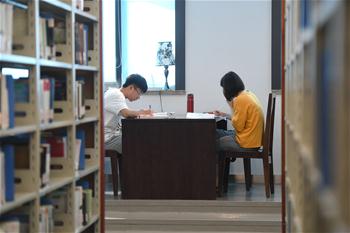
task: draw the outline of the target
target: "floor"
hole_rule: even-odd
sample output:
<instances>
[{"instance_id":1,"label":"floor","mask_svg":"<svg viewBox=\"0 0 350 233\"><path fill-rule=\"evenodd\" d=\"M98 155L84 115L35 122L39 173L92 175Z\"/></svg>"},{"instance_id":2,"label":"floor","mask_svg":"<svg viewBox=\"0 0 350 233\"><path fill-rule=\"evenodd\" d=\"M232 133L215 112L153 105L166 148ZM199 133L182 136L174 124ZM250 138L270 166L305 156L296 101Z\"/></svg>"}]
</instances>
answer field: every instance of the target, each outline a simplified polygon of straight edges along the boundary
<instances>
[{"instance_id":1,"label":"floor","mask_svg":"<svg viewBox=\"0 0 350 233\"><path fill-rule=\"evenodd\" d=\"M262 202L260 201L273 202L281 202L281 186L278 184L275 185L275 192L270 198L266 198L265 195L264 185L262 184L253 184L250 191L248 193L245 189L245 184L243 183L238 183L230 182L228 188L228 193L223 195L223 197L216 198L218 199L216 200L227 201L257 201ZM108 200L116 199L117 200L121 198L115 198L113 195L111 182L107 178L105 183L106 185L105 199Z\"/></svg>"}]
</instances>

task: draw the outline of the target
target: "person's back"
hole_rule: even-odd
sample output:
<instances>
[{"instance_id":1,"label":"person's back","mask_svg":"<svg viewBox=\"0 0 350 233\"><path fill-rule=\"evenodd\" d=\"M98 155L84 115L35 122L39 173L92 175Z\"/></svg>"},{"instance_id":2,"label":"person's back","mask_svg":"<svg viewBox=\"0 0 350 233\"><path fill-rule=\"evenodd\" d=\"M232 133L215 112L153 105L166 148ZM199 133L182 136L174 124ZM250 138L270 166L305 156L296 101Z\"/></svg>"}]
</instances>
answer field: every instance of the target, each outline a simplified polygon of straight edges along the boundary
<instances>
[{"instance_id":1,"label":"person's back","mask_svg":"<svg viewBox=\"0 0 350 233\"><path fill-rule=\"evenodd\" d=\"M264 119L263 112L260 101L258 99L255 94L249 91L242 91L237 97L233 99L233 109L234 111L232 119L232 124L236 132L236 140L241 148L256 148L262 146L262 139L264 123Z\"/></svg>"},{"instance_id":2,"label":"person's back","mask_svg":"<svg viewBox=\"0 0 350 233\"><path fill-rule=\"evenodd\" d=\"M260 102L254 93L246 90L243 82L239 76L234 72L230 71L221 78L220 84L227 102L230 106L232 111L231 121L233 129L231 130L217 130L217 145L218 151L230 150L235 151L239 151L252 148L256 149L262 146L262 139L264 124L264 118L262 108ZM216 115L228 117L228 114L218 111L213 111Z\"/></svg>"}]
</instances>

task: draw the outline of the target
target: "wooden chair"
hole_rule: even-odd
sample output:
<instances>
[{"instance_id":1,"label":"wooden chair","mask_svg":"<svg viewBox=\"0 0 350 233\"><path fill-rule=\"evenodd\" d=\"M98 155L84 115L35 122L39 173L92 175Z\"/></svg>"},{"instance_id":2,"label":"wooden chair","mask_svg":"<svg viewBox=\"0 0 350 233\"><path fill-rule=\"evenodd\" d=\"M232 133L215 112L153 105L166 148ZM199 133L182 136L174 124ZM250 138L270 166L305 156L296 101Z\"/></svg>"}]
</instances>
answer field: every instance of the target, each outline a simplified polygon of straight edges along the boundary
<instances>
[{"instance_id":1,"label":"wooden chair","mask_svg":"<svg viewBox=\"0 0 350 233\"><path fill-rule=\"evenodd\" d=\"M274 114L275 116L275 98L270 92L268 102L267 114L266 119L265 130L263 134L263 147L258 150L240 151L221 151L219 154L218 171L219 185L218 195L222 196L223 191L227 192L229 165L232 159L233 161L237 158L243 158L245 178L246 190L249 191L252 185L252 181L250 159L263 159L264 175L265 191L266 197L270 197L270 192L274 193L273 166L272 148L273 142Z\"/></svg>"},{"instance_id":2,"label":"wooden chair","mask_svg":"<svg viewBox=\"0 0 350 233\"><path fill-rule=\"evenodd\" d=\"M111 164L112 180L113 194L116 198L118 195L118 181L120 176L121 154L116 151L112 150L106 150L105 153L105 157L109 157L111 160Z\"/></svg>"}]
</instances>

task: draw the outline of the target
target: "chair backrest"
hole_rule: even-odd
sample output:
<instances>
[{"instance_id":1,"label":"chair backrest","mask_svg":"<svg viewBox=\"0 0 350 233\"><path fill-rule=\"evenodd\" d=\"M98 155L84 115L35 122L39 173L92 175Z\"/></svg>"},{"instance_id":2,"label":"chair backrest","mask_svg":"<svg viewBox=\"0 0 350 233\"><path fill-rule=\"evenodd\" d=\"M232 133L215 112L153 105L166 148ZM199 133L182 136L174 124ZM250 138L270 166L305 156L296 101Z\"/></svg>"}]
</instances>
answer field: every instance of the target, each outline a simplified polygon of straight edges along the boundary
<instances>
[{"instance_id":1,"label":"chair backrest","mask_svg":"<svg viewBox=\"0 0 350 233\"><path fill-rule=\"evenodd\" d=\"M275 96L271 97L273 98L272 102L271 117L270 134L270 139L269 152L271 155L273 148L273 143L274 127L275 111L275 104L276 100Z\"/></svg>"},{"instance_id":2,"label":"chair backrest","mask_svg":"<svg viewBox=\"0 0 350 233\"><path fill-rule=\"evenodd\" d=\"M269 93L268 101L268 105L267 110L265 128L263 138L263 152L266 156L267 155L271 152L272 148L273 138L274 115L275 109L275 97L271 94L273 93Z\"/></svg>"}]
</instances>

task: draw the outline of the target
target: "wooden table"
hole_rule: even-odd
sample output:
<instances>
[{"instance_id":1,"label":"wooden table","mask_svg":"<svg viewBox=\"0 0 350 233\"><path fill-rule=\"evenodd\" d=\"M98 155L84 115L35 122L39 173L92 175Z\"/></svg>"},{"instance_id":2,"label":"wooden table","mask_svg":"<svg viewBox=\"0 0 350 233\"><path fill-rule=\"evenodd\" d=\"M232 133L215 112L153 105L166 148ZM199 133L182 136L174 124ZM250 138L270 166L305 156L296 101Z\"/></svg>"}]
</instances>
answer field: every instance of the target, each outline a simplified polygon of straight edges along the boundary
<instances>
[{"instance_id":1,"label":"wooden table","mask_svg":"<svg viewBox=\"0 0 350 233\"><path fill-rule=\"evenodd\" d=\"M124 119L122 123L123 141L123 152L121 168L122 198L125 199L216 199L216 166L217 156L215 150L215 134L216 124L214 119L180 119Z\"/></svg>"}]
</instances>

